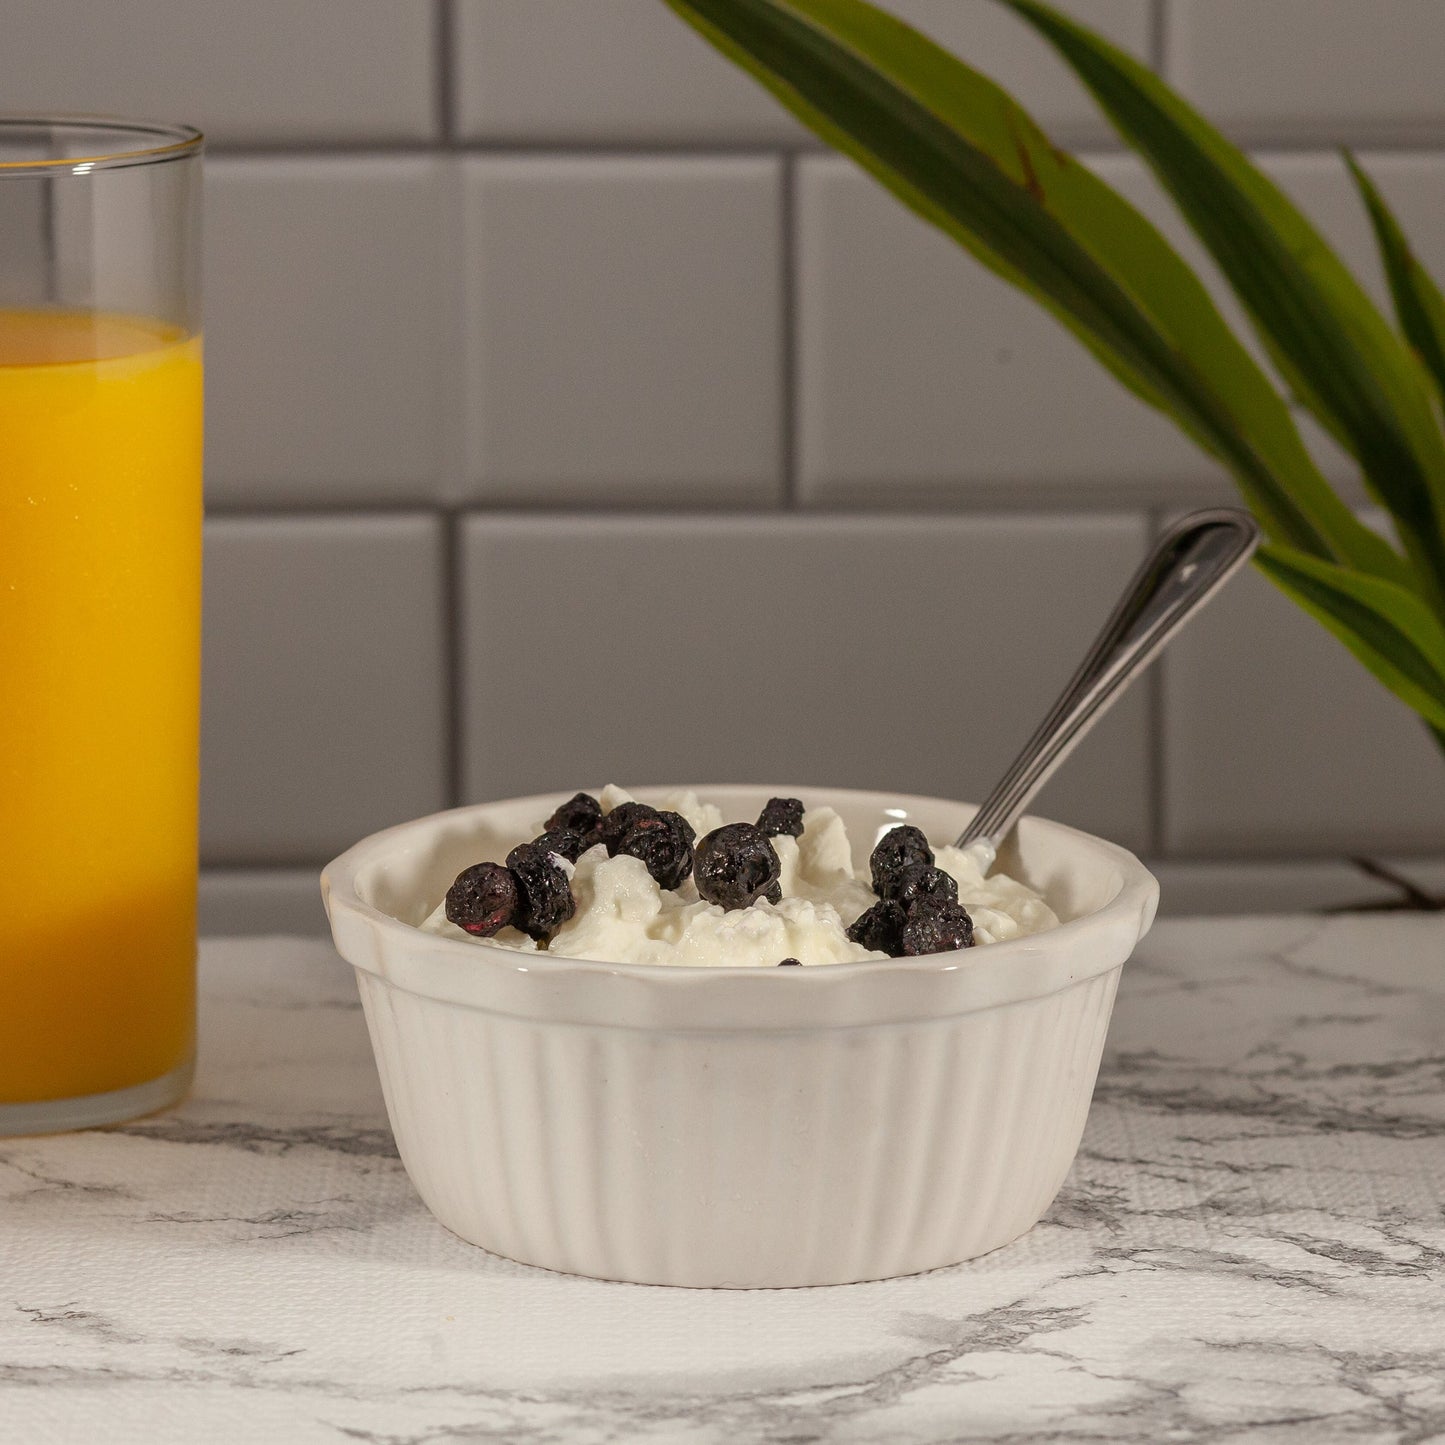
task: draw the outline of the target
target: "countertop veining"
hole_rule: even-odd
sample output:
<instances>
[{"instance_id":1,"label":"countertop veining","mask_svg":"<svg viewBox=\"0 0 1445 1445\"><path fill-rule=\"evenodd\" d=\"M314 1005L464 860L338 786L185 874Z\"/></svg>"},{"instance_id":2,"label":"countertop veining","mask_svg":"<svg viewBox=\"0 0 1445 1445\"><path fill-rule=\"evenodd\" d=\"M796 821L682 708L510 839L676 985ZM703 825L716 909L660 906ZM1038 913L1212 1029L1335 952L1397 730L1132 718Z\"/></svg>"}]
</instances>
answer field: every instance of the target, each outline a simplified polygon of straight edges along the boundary
<instances>
[{"instance_id":1,"label":"countertop veining","mask_svg":"<svg viewBox=\"0 0 1445 1445\"><path fill-rule=\"evenodd\" d=\"M1445 917L1378 915L1162 922L1127 966L1082 1151L1058 1201L1024 1240L970 1264L891 1282L799 1291L699 1292L599 1283L526 1268L462 1244L431 1219L412 1191L393 1146L350 973L326 944L292 939L209 940L202 949L202 1061L194 1097L181 1109L103 1132L0 1142L0 1440L27 1441L517 1442L952 1441L1445 1441Z\"/></svg>"}]
</instances>

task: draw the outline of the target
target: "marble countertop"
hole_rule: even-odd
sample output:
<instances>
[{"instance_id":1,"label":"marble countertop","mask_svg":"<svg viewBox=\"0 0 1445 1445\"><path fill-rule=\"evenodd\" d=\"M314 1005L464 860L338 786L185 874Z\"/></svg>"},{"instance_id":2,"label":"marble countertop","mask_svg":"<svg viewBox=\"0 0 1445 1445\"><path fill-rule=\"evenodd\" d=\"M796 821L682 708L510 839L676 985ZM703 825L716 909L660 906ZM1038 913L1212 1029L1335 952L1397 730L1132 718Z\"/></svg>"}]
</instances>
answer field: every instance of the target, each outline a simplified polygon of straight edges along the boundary
<instances>
[{"instance_id":1,"label":"marble countertop","mask_svg":"<svg viewBox=\"0 0 1445 1445\"><path fill-rule=\"evenodd\" d=\"M17 1441L519 1442L867 1442L1445 1441L1445 916L1375 914L1307 919L1177 921L1160 924L1127 968L1082 1151L1058 1201L1024 1240L971 1264L879 1284L796 1291L700 1292L597 1283L520 1266L460 1243L431 1219L412 1191L392 1145L350 972L325 944L292 939L212 940L202 950L202 1062L194 1098L180 1110L102 1132L0 1143L0 1441Z\"/></svg>"}]
</instances>

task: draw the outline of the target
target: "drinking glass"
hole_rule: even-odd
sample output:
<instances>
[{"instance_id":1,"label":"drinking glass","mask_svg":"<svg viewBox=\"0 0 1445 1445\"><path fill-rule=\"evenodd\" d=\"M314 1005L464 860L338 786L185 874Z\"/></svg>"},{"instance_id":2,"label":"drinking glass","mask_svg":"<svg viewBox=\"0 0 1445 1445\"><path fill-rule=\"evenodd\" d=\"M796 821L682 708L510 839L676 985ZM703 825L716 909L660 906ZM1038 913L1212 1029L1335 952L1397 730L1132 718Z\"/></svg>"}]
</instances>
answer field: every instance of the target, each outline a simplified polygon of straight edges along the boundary
<instances>
[{"instance_id":1,"label":"drinking glass","mask_svg":"<svg viewBox=\"0 0 1445 1445\"><path fill-rule=\"evenodd\" d=\"M179 1100L188 1088L194 1059L201 546L202 384L198 242L202 137L190 127L81 118L0 118L0 1135L80 1128L134 1117Z\"/></svg>"}]
</instances>

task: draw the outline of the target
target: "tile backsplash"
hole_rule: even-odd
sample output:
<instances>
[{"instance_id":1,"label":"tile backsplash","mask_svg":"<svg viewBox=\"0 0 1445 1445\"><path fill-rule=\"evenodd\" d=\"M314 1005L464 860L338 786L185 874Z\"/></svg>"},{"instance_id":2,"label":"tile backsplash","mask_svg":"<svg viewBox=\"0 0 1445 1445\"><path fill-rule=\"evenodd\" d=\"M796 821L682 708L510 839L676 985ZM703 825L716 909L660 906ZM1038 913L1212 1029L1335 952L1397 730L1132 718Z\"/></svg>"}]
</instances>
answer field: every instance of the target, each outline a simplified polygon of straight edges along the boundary
<instances>
[{"instance_id":1,"label":"tile backsplash","mask_svg":"<svg viewBox=\"0 0 1445 1445\"><path fill-rule=\"evenodd\" d=\"M785 483L782 306L783 164L770 156L489 156L462 161L466 339L466 498L530 506L561 503L777 507Z\"/></svg>"},{"instance_id":2,"label":"tile backsplash","mask_svg":"<svg viewBox=\"0 0 1445 1445\"><path fill-rule=\"evenodd\" d=\"M205 925L225 931L320 928L315 868L362 832L454 802L581 783L685 778L825 783L977 795L1004 764L1063 680L1152 533L1179 508L1231 498L1227 479L1036 309L822 148L654 0L233 0L7 0L0 74L7 109L107 111L195 121L212 141L207 179L208 545L203 833ZM1113 836L1157 860L1176 909L1313 907L1369 891L1343 858L1369 853L1438 883L1445 860L1445 766L1410 715L1260 579L1249 576L1187 633L1057 778L1039 809ZM1445 273L1445 4L1425 0L1075 0L1066 7L1157 67L1251 147L1380 293L1368 229L1332 147L1358 145L1430 267ZM895 0L892 7L998 79L1197 257L1183 228L1048 49L991 0ZM1343 458L1307 427L1330 473L1364 502Z\"/></svg>"},{"instance_id":3,"label":"tile backsplash","mask_svg":"<svg viewBox=\"0 0 1445 1445\"><path fill-rule=\"evenodd\" d=\"M271 156L247 159L223 153L208 159L205 182L205 274L208 502L218 507L434 504L447 488L453 458L448 434L457 424L456 271L462 246L454 228L453 162L426 156Z\"/></svg>"}]
</instances>

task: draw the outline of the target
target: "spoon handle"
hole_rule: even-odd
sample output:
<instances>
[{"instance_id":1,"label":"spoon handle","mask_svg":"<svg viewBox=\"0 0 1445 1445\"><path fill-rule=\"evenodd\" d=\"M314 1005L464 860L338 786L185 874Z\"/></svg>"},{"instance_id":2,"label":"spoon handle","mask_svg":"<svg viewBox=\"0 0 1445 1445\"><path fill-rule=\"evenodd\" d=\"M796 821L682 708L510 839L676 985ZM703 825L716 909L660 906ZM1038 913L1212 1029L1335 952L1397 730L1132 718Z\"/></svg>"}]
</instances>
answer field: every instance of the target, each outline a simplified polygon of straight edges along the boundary
<instances>
[{"instance_id":1,"label":"spoon handle","mask_svg":"<svg viewBox=\"0 0 1445 1445\"><path fill-rule=\"evenodd\" d=\"M1246 511L1225 508L1197 511L1181 519L1164 536L1130 582L1113 613L1054 706L958 840L956 846L984 845L992 856L1034 796L1090 728L1181 627L1247 561L1259 541L1259 526Z\"/></svg>"}]
</instances>

